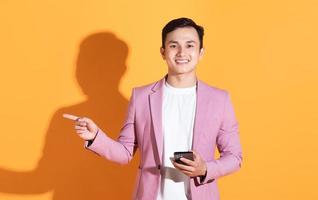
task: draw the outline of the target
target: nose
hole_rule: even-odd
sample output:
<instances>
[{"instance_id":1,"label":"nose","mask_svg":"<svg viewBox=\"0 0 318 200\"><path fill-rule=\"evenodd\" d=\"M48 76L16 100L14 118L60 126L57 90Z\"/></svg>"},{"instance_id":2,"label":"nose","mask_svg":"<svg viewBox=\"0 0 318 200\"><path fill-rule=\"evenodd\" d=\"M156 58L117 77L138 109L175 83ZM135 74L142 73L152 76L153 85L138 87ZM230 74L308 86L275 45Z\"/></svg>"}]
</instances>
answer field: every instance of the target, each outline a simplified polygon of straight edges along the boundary
<instances>
[{"instance_id":1,"label":"nose","mask_svg":"<svg viewBox=\"0 0 318 200\"><path fill-rule=\"evenodd\" d=\"M185 51L186 50L182 47L179 47L178 49L177 56L181 56L180 57L184 55Z\"/></svg>"}]
</instances>

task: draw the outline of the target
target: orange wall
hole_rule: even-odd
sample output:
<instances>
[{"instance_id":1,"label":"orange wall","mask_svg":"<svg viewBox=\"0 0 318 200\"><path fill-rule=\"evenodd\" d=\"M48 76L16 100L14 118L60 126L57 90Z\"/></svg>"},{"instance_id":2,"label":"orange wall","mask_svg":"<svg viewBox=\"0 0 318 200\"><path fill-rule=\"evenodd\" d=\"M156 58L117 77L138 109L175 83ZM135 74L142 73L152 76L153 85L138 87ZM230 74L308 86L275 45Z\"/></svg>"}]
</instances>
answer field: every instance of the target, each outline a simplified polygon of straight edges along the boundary
<instances>
[{"instance_id":1,"label":"orange wall","mask_svg":"<svg viewBox=\"0 0 318 200\"><path fill-rule=\"evenodd\" d=\"M318 87L318 38L318 3L314 0L268 0L264 1L246 0L210 1L206 0L186 1L109 1L105 0L75 1L42 1L38 0L20 1L1 0L0 5L0 100L1 137L0 154L0 199L11 200L65 200L67 195L73 195L72 199L127 199L131 193L138 157L129 167L110 163L83 149L82 142L72 130L72 123L60 117L63 112L90 116L112 137L116 137L125 113L131 88L160 79L166 73L166 67L159 54L161 28L171 19L182 16L190 17L205 27L205 57L198 67L198 76L210 84L230 91L239 122L244 154L243 167L239 173L219 179L222 200L269 200L318 199L317 185L318 173L317 144L318 138L315 126L318 121Z\"/></svg>"}]
</instances>

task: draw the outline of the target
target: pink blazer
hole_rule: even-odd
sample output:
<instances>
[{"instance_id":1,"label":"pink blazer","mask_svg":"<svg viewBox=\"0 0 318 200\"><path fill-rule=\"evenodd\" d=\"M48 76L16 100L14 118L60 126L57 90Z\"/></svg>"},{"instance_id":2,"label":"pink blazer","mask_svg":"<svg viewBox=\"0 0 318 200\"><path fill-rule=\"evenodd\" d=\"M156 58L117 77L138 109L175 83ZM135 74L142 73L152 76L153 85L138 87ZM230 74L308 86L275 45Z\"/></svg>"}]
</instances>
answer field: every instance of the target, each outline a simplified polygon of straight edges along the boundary
<instances>
[{"instance_id":1,"label":"pink blazer","mask_svg":"<svg viewBox=\"0 0 318 200\"><path fill-rule=\"evenodd\" d=\"M165 78L151 84L133 89L129 105L127 116L117 141L110 138L100 130L92 144L87 148L93 151L109 160L126 165L132 158L137 148L140 150L140 163L136 179L135 191L133 195L133 199L144 200L155 200L157 195L161 179L160 169L162 164L163 139L162 126L162 108L163 86ZM221 177L239 169L242 161L241 148L238 132L238 125L228 93L226 91L212 87L199 80L197 82L197 104L193 136L193 142L192 149L200 154L207 164L207 176L202 183L199 178L191 178L191 190L192 200L219 200L219 195L216 180ZM220 158L215 159L214 154L216 146L220 154Z\"/></svg>"}]
</instances>

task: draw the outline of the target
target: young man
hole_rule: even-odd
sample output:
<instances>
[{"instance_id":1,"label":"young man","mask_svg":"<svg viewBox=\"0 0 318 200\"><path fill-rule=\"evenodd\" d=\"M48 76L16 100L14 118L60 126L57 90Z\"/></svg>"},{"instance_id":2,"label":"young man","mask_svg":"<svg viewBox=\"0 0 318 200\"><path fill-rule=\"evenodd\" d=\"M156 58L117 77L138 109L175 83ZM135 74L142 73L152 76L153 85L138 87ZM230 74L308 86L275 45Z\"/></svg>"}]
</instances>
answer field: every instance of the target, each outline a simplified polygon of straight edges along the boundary
<instances>
[{"instance_id":1,"label":"young man","mask_svg":"<svg viewBox=\"0 0 318 200\"><path fill-rule=\"evenodd\" d=\"M196 66L204 54L203 43L204 29L189 18L179 18L169 22L162 30L162 45L160 52L168 67L168 74L162 79L151 84L133 89L128 111L127 117L117 140L110 139L91 119L65 114L64 117L75 120L75 128L80 137L86 141L86 147L109 160L124 164L128 163L132 158L137 148L139 148L141 158L138 170L134 196L133 199L156 200L180 200L184 199L201 200L219 200L219 194L215 180L240 168L242 159L238 131L238 126L228 92L208 85L196 78ZM173 158L175 151L193 151L194 156L193 160L181 158L182 164L176 162ZM216 146L220 153L220 158L214 159L214 153Z\"/></svg>"}]
</instances>

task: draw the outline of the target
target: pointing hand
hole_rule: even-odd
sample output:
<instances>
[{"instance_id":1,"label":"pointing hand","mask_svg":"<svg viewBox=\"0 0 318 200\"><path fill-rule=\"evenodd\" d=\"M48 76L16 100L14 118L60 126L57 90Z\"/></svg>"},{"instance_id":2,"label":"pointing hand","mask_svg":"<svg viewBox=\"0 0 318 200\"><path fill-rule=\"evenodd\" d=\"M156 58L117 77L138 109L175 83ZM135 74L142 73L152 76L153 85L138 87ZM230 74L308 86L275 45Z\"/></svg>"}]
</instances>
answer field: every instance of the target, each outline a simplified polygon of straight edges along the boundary
<instances>
[{"instance_id":1,"label":"pointing hand","mask_svg":"<svg viewBox=\"0 0 318 200\"><path fill-rule=\"evenodd\" d=\"M97 125L90 119L85 117L79 117L69 114L63 114L63 117L74 121L75 123L75 127L74 125L76 132L81 138L85 140L90 140L94 139L99 129Z\"/></svg>"}]
</instances>

